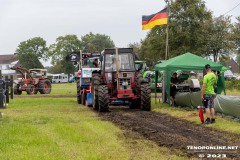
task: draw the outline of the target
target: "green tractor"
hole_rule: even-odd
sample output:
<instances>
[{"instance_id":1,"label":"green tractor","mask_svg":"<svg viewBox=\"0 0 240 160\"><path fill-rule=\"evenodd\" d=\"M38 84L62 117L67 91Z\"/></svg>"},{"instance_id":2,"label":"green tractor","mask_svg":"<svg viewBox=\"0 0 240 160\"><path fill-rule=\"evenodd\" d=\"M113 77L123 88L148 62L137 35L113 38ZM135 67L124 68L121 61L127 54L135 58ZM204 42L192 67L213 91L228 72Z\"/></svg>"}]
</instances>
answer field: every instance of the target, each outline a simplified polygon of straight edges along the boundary
<instances>
[{"instance_id":1,"label":"green tractor","mask_svg":"<svg viewBox=\"0 0 240 160\"><path fill-rule=\"evenodd\" d=\"M149 67L147 67L146 61L135 61L135 67L137 71L138 71L143 75L143 79L145 79L145 81L149 82L151 90L151 92L155 92L155 72L154 70L152 71L149 70ZM157 90L157 92L161 92L162 88L162 77L160 72L158 75L157 86L156 92ZM159 62L157 63L161 63L163 62Z\"/></svg>"}]
</instances>

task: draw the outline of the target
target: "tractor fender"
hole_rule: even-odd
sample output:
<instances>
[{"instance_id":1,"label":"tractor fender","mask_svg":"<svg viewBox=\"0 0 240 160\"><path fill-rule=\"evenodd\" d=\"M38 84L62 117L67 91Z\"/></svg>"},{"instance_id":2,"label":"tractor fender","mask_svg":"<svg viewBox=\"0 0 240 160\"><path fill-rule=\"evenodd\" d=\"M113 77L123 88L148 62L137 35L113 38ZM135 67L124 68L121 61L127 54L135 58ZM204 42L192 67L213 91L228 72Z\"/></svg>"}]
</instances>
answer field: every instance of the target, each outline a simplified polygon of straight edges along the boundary
<instances>
[{"instance_id":1,"label":"tractor fender","mask_svg":"<svg viewBox=\"0 0 240 160\"><path fill-rule=\"evenodd\" d=\"M98 85L107 85L107 83L103 82Z\"/></svg>"},{"instance_id":2,"label":"tractor fender","mask_svg":"<svg viewBox=\"0 0 240 160\"><path fill-rule=\"evenodd\" d=\"M92 73L97 73L101 74L101 70L93 70Z\"/></svg>"},{"instance_id":3,"label":"tractor fender","mask_svg":"<svg viewBox=\"0 0 240 160\"><path fill-rule=\"evenodd\" d=\"M149 83L147 79L142 79L140 82L140 84L147 83Z\"/></svg>"}]
</instances>

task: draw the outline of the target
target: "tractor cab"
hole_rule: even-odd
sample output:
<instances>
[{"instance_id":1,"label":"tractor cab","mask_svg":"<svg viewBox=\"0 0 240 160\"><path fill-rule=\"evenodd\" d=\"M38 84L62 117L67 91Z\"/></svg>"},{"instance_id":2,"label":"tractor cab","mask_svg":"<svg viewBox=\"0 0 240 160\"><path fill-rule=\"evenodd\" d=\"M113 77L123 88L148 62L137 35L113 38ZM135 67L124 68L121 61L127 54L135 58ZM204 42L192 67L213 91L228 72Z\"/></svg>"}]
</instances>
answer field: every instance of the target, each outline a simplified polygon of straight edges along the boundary
<instances>
[{"instance_id":1,"label":"tractor cab","mask_svg":"<svg viewBox=\"0 0 240 160\"><path fill-rule=\"evenodd\" d=\"M31 69L29 70L33 78L47 78L47 69Z\"/></svg>"},{"instance_id":2,"label":"tractor cab","mask_svg":"<svg viewBox=\"0 0 240 160\"><path fill-rule=\"evenodd\" d=\"M114 49L105 49L102 53L102 73L104 77L104 80L107 85L109 89L109 93L111 97L115 97L120 98L124 97L133 96L132 94L131 86L133 85L134 81L135 68L134 63L134 56L131 49L127 50L127 49L123 50L119 49L117 54ZM124 95L122 94L118 94L120 93L124 93Z\"/></svg>"}]
</instances>

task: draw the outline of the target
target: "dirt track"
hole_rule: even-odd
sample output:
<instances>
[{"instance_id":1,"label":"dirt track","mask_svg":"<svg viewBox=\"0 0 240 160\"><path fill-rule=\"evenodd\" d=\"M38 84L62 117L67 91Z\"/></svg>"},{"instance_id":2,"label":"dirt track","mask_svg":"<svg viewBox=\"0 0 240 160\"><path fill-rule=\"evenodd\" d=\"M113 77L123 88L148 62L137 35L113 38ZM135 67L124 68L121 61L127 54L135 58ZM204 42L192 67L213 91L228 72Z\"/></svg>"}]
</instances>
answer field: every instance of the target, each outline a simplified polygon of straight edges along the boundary
<instances>
[{"instance_id":1,"label":"dirt track","mask_svg":"<svg viewBox=\"0 0 240 160\"><path fill-rule=\"evenodd\" d=\"M240 136L226 132L216 130L209 127L199 124L200 125L190 123L190 122L180 119L172 117L168 115L155 112L146 112L139 110L132 110L127 108L111 107L111 111L106 113L100 113L100 117L104 120L110 121L118 126L127 132L132 132L142 136L145 138L154 142L158 145L170 148L175 154L191 157L198 157L198 154L205 153L226 154L228 158L235 158L240 159L240 150L230 151L214 151L210 152L209 150L203 152L199 151L194 152L187 149L187 146L231 146L235 145L240 147ZM181 153L176 150L180 150L183 152Z\"/></svg>"}]
</instances>

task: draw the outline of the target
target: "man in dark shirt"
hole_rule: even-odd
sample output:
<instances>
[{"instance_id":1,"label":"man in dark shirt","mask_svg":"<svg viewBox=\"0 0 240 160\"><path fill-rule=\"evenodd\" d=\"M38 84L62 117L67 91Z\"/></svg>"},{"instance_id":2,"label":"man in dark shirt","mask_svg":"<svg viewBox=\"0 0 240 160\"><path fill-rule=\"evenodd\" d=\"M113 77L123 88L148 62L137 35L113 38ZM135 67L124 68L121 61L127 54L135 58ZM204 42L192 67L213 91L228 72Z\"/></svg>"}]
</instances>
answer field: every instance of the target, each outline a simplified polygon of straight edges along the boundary
<instances>
[{"instance_id":1,"label":"man in dark shirt","mask_svg":"<svg viewBox=\"0 0 240 160\"><path fill-rule=\"evenodd\" d=\"M98 66L98 59L94 59L93 65L95 65L93 66L97 68Z\"/></svg>"},{"instance_id":2,"label":"man in dark shirt","mask_svg":"<svg viewBox=\"0 0 240 160\"><path fill-rule=\"evenodd\" d=\"M171 78L170 89L170 94L171 102L171 106L174 106L174 100L176 92L176 86L175 85L179 83L179 81L177 77L177 73L175 72L174 72Z\"/></svg>"}]
</instances>

